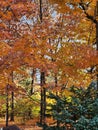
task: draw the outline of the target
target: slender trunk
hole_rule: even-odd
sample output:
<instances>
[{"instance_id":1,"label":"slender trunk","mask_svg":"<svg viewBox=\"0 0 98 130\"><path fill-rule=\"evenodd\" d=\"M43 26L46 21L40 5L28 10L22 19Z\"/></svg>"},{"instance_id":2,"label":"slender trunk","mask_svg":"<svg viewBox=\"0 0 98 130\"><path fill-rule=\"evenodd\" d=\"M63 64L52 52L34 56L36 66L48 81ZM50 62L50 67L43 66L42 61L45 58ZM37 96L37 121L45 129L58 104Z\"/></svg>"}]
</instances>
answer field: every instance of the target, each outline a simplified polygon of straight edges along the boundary
<instances>
[{"instance_id":1,"label":"slender trunk","mask_svg":"<svg viewBox=\"0 0 98 130\"><path fill-rule=\"evenodd\" d=\"M40 20L42 23L42 0L39 1L40 7Z\"/></svg>"},{"instance_id":2,"label":"slender trunk","mask_svg":"<svg viewBox=\"0 0 98 130\"><path fill-rule=\"evenodd\" d=\"M56 73L55 76L55 89L58 85L58 79ZM59 121L57 119L57 127L61 126L60 125ZM58 95L58 92L56 88L56 95ZM58 108L57 111L58 112L59 112ZM59 106L58 105L58 107L59 107Z\"/></svg>"},{"instance_id":3,"label":"slender trunk","mask_svg":"<svg viewBox=\"0 0 98 130\"><path fill-rule=\"evenodd\" d=\"M33 69L32 74L32 80L30 93L32 95L34 92L34 80L36 71L37 70Z\"/></svg>"},{"instance_id":4,"label":"slender trunk","mask_svg":"<svg viewBox=\"0 0 98 130\"><path fill-rule=\"evenodd\" d=\"M14 93L13 86L12 86L11 99L11 108L10 121L14 121ZM13 73L13 72L10 74L12 82L14 82Z\"/></svg>"},{"instance_id":5,"label":"slender trunk","mask_svg":"<svg viewBox=\"0 0 98 130\"><path fill-rule=\"evenodd\" d=\"M11 95L11 110L10 121L14 121L14 92L12 90Z\"/></svg>"},{"instance_id":6,"label":"slender trunk","mask_svg":"<svg viewBox=\"0 0 98 130\"><path fill-rule=\"evenodd\" d=\"M43 94L42 85L41 87L41 95L40 108L40 123L42 126L43 122Z\"/></svg>"},{"instance_id":7,"label":"slender trunk","mask_svg":"<svg viewBox=\"0 0 98 130\"><path fill-rule=\"evenodd\" d=\"M6 128L8 126L8 122L9 114L9 91L8 93L9 87L9 83L6 87Z\"/></svg>"},{"instance_id":8,"label":"slender trunk","mask_svg":"<svg viewBox=\"0 0 98 130\"><path fill-rule=\"evenodd\" d=\"M46 88L44 87L45 83L45 72L42 71L41 74L40 78L41 86L41 97L40 110L40 124L43 125L45 124L45 120L46 106ZM42 16L43 18L42 13L42 0L39 1L40 7L40 21L42 24ZM43 57L43 56L42 55L42 57Z\"/></svg>"},{"instance_id":9,"label":"slender trunk","mask_svg":"<svg viewBox=\"0 0 98 130\"><path fill-rule=\"evenodd\" d=\"M57 75L55 75L55 87L57 87L58 82Z\"/></svg>"},{"instance_id":10,"label":"slender trunk","mask_svg":"<svg viewBox=\"0 0 98 130\"><path fill-rule=\"evenodd\" d=\"M43 114L44 118L43 123L45 124L46 111L46 88L43 88L44 100L43 98L44 104Z\"/></svg>"},{"instance_id":11,"label":"slender trunk","mask_svg":"<svg viewBox=\"0 0 98 130\"><path fill-rule=\"evenodd\" d=\"M58 81L56 73L55 75L55 79L54 77L55 83L56 95L58 95L57 89Z\"/></svg>"},{"instance_id":12,"label":"slender trunk","mask_svg":"<svg viewBox=\"0 0 98 130\"><path fill-rule=\"evenodd\" d=\"M41 125L45 124L45 119L46 105L46 88L44 87L45 83L45 72L41 72L40 80L41 84L41 97L40 110L40 123Z\"/></svg>"}]
</instances>

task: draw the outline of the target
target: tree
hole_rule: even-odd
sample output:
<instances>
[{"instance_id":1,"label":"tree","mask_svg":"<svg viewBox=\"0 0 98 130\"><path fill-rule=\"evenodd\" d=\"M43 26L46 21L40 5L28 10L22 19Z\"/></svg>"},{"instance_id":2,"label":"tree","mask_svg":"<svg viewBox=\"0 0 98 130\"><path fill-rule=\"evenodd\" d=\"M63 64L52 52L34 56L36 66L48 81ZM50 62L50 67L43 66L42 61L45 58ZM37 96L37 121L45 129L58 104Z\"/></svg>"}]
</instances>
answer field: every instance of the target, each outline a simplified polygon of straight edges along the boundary
<instances>
[{"instance_id":1,"label":"tree","mask_svg":"<svg viewBox=\"0 0 98 130\"><path fill-rule=\"evenodd\" d=\"M81 74L81 70L85 69L90 67L92 71L93 70L96 68L98 62L97 59L97 53L93 45L97 42L95 40L96 38L95 33L91 33L94 31L95 31L95 25L97 22L97 20L94 14L95 10L96 1L90 1L80 0L76 1L62 0L62 2L57 1L53 0L54 1L49 0L49 1L53 6L55 10L67 19L69 17L70 20L71 18L70 26L65 26L66 30L67 28L67 36L69 36L69 40L68 42L64 41L65 45L65 48L63 44L63 47L60 49L64 49L68 54L68 52L66 49L66 48L69 44L69 49L70 47L71 48L70 43L74 46L72 46L72 50L70 49L69 52L70 55L68 56L69 55L63 56L69 58L69 61L72 61L71 67L70 65L68 65L70 63L67 63L67 66L70 68L71 72L73 72L71 68L72 68L73 65L72 64L76 63L78 65L74 65L74 69L73 69L75 73L79 72L78 75L78 77L80 72ZM88 52L82 52L85 50L88 50L89 54L86 53ZM77 50L80 49L80 51L78 52L75 51L76 49ZM74 49L74 53L73 54L72 51L74 48L75 50ZM64 22L64 17L62 17L62 18ZM75 52L78 53L76 55ZM95 74L96 76L96 72L94 72ZM93 61L91 60L96 59ZM57 4L57 6L54 5ZM81 16L81 17L78 16L82 15ZM74 26L72 25L73 23L74 25ZM69 31L69 30L73 30L71 31ZM68 45L66 45L67 42ZM84 50L81 50L83 49L84 47ZM83 55L84 53L85 55L85 56ZM71 56L72 58L72 59L70 58ZM67 71L69 69L65 70ZM64 35L63 38L64 40ZM74 60L75 57L75 62ZM83 62L80 61L82 60ZM76 72L75 70L76 67ZM88 76L89 78L89 73ZM68 67L64 67L66 68ZM64 60L63 61L64 63ZM90 62L87 62L88 61ZM83 74L83 71L82 72ZM87 72L86 73L87 75ZM83 75L82 76L83 78Z\"/></svg>"},{"instance_id":2,"label":"tree","mask_svg":"<svg viewBox=\"0 0 98 130\"><path fill-rule=\"evenodd\" d=\"M72 86L69 91L71 92L69 97L68 95L68 97L64 95L60 97L61 96L55 95L52 93L50 93L49 98L54 100L54 102L49 104L51 107L50 112L51 110L51 115L53 116L54 120L58 120L61 125L59 127L53 126L52 128L57 129L66 129L69 124L70 129L87 129L97 129L98 125L97 126L98 119L97 115L98 113L97 108L98 110L98 105L96 105L98 99L97 96L97 91L93 88L95 87L90 85L87 89L81 88L79 88ZM49 127L46 129L50 129L51 127ZM86 100L85 98L86 96Z\"/></svg>"}]
</instances>

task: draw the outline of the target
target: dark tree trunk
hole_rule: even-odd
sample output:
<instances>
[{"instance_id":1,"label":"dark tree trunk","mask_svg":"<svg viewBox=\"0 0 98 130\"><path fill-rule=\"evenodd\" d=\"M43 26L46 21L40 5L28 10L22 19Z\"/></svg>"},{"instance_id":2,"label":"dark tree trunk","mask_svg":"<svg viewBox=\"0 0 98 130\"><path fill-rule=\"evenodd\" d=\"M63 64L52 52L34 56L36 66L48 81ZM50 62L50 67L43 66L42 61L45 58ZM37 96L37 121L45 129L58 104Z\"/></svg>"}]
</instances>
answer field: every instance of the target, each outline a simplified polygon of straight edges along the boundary
<instances>
[{"instance_id":1,"label":"dark tree trunk","mask_svg":"<svg viewBox=\"0 0 98 130\"><path fill-rule=\"evenodd\" d=\"M32 95L34 92L34 80L36 71L37 70L33 69L31 77L32 79L31 87L30 94Z\"/></svg>"},{"instance_id":2,"label":"dark tree trunk","mask_svg":"<svg viewBox=\"0 0 98 130\"><path fill-rule=\"evenodd\" d=\"M57 75L55 73L54 81L55 79L55 85L56 91L56 95L58 95L57 89L58 83Z\"/></svg>"},{"instance_id":3,"label":"dark tree trunk","mask_svg":"<svg viewBox=\"0 0 98 130\"><path fill-rule=\"evenodd\" d=\"M8 126L8 122L9 114L9 91L8 93L9 89L9 83L6 87L6 128Z\"/></svg>"},{"instance_id":4,"label":"dark tree trunk","mask_svg":"<svg viewBox=\"0 0 98 130\"><path fill-rule=\"evenodd\" d=\"M43 116L44 118L43 123L45 124L46 111L46 88L43 88L44 100L43 98L44 103Z\"/></svg>"},{"instance_id":5,"label":"dark tree trunk","mask_svg":"<svg viewBox=\"0 0 98 130\"><path fill-rule=\"evenodd\" d=\"M55 87L57 87L58 81L56 74L55 77Z\"/></svg>"},{"instance_id":6,"label":"dark tree trunk","mask_svg":"<svg viewBox=\"0 0 98 130\"><path fill-rule=\"evenodd\" d=\"M14 121L14 93L13 86L9 86L12 87L11 94L11 108L10 121ZM14 83L13 70L11 74L10 74L12 82Z\"/></svg>"},{"instance_id":7,"label":"dark tree trunk","mask_svg":"<svg viewBox=\"0 0 98 130\"><path fill-rule=\"evenodd\" d=\"M40 7L40 20L42 23L42 0L39 1Z\"/></svg>"},{"instance_id":8,"label":"dark tree trunk","mask_svg":"<svg viewBox=\"0 0 98 130\"><path fill-rule=\"evenodd\" d=\"M40 108L40 123L42 126L43 123L43 119L44 121L43 117L44 119L43 112L43 89L41 85L41 95Z\"/></svg>"},{"instance_id":9,"label":"dark tree trunk","mask_svg":"<svg viewBox=\"0 0 98 130\"><path fill-rule=\"evenodd\" d=\"M44 85L45 85L45 72L42 71L41 74L40 78L41 90L41 96L40 109L40 124L43 125L45 124L45 120L46 106L46 89ZM42 0L39 0L40 10L40 22L42 23L43 18L42 7ZM42 57L43 57L43 56L42 55Z\"/></svg>"},{"instance_id":10,"label":"dark tree trunk","mask_svg":"<svg viewBox=\"0 0 98 130\"><path fill-rule=\"evenodd\" d=\"M40 77L41 91L41 96L40 109L40 124L43 125L45 124L45 119L46 105L46 88L44 87L45 83L45 72L42 71ZM39 1L40 9L40 22L42 22L42 0ZM43 56L42 55L42 57L43 57Z\"/></svg>"},{"instance_id":11,"label":"dark tree trunk","mask_svg":"<svg viewBox=\"0 0 98 130\"><path fill-rule=\"evenodd\" d=\"M14 92L12 90L11 95L11 110L10 121L14 121Z\"/></svg>"},{"instance_id":12,"label":"dark tree trunk","mask_svg":"<svg viewBox=\"0 0 98 130\"><path fill-rule=\"evenodd\" d=\"M41 72L40 80L41 84L41 97L40 110L40 123L41 125L45 124L45 119L46 105L46 88L44 87L45 83L45 73L43 72Z\"/></svg>"},{"instance_id":13,"label":"dark tree trunk","mask_svg":"<svg viewBox=\"0 0 98 130\"><path fill-rule=\"evenodd\" d=\"M58 85L58 79L56 73L55 76L55 89ZM57 127L61 126L60 125L59 121L57 119ZM56 88L56 95L58 95L58 92ZM58 112L59 112L58 108L57 111ZM58 105L58 107L59 107L59 106Z\"/></svg>"}]
</instances>

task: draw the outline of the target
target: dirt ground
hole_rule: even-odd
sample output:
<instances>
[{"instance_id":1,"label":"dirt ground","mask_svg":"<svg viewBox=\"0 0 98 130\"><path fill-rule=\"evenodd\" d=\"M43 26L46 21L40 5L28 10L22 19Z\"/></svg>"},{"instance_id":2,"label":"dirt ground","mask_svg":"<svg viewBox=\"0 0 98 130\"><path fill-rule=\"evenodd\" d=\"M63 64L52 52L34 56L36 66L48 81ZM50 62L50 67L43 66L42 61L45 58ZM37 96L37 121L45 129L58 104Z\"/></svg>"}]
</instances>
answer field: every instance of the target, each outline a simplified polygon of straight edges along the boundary
<instances>
[{"instance_id":1,"label":"dirt ground","mask_svg":"<svg viewBox=\"0 0 98 130\"><path fill-rule=\"evenodd\" d=\"M36 123L38 120L39 119L34 119L23 122L22 120L18 119L14 122L9 121L9 125L14 125L14 124L18 126L20 129L21 130L42 130L42 128L37 126ZM0 128L5 127L5 119L0 119Z\"/></svg>"},{"instance_id":2,"label":"dirt ground","mask_svg":"<svg viewBox=\"0 0 98 130\"><path fill-rule=\"evenodd\" d=\"M39 118L35 118L30 120L23 121L22 118L15 118L15 121L13 122L9 121L9 125L17 125L20 129L21 130L42 130L42 128L37 126L37 122L39 122ZM5 119L4 118L0 118L0 128L5 127ZM48 125L52 125L54 121L52 118L47 118L46 121Z\"/></svg>"},{"instance_id":3,"label":"dirt ground","mask_svg":"<svg viewBox=\"0 0 98 130\"><path fill-rule=\"evenodd\" d=\"M36 127L32 126L33 127L27 126L20 128L22 130L42 130L42 128L37 126Z\"/></svg>"}]
</instances>

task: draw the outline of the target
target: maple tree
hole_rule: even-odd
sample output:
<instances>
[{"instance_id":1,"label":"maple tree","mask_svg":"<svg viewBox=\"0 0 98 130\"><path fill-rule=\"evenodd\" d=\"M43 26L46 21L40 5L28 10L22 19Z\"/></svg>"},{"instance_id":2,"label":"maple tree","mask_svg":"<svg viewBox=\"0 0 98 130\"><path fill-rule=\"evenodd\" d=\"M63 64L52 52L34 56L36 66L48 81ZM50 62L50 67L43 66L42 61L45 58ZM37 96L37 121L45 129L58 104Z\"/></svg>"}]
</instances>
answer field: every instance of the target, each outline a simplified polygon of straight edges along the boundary
<instances>
[{"instance_id":1,"label":"maple tree","mask_svg":"<svg viewBox=\"0 0 98 130\"><path fill-rule=\"evenodd\" d=\"M63 17L64 15L67 21L67 19L71 20L70 24L66 26L66 23L64 29L68 30L67 31L66 33L67 35L69 30L69 38L68 42L64 41L63 39L63 43L65 43L65 48L63 44L63 47L60 49L64 49L66 51L62 54L64 55L64 54L69 52L69 56L67 55L63 56L68 58L72 66L72 64L74 65L74 69L73 70L75 71L74 76L76 76L77 70L78 68L81 72L81 69L85 69L90 67L92 71L96 67L98 62L97 53L93 45L95 45L96 41L95 34L97 33L92 33L93 31L96 32L95 29L95 25L97 22L97 18L94 13L95 13L95 9L96 1L87 1L83 0L73 1L62 0L62 2L53 0L53 1L50 0L50 4L51 3L55 5L53 6L57 11L58 12L63 15ZM70 65L69 63L69 67L64 67L66 70L65 74L66 72L71 70L71 73L73 72L71 69ZM66 50L68 45L69 49L68 47L69 51ZM62 18L64 22L64 16L63 18ZM76 61L73 60L76 59ZM70 68L68 69L66 69L66 68ZM76 72L75 70L76 67ZM79 72L78 75L79 77ZM79 49L79 53L78 51ZM84 51L85 49L85 53ZM68 62L67 65L68 66ZM81 79L80 77L79 79ZM63 37L64 39L64 36ZM67 46L66 44L67 43ZM63 61L64 63L64 60ZM72 63L71 62L72 60Z\"/></svg>"},{"instance_id":2,"label":"maple tree","mask_svg":"<svg viewBox=\"0 0 98 130\"><path fill-rule=\"evenodd\" d=\"M13 1L8 1L8 3L2 1L1 4L5 8L7 8L8 6L7 13L11 12L10 13L15 16L14 19L11 16L10 19L8 15L7 15L5 20L8 22L10 22L11 26L11 30L6 33L8 33L14 30L12 27L15 25L17 25L18 26L14 28L18 30L15 30L15 36L10 36L14 38L15 39L10 39L12 40L6 38L6 40L4 44L7 44L10 49L7 53L6 56L2 58L2 63L5 70L9 78L10 72L19 70L19 67L22 65L26 65L24 64L34 67L39 68L43 68L44 63L43 65L44 60L41 55L45 55L46 54L46 50L45 52L43 47L42 50L44 51L42 51L39 49L40 45L39 40L37 35L41 35L43 36L40 36L40 41L41 39L41 38L45 37L45 33L41 34L43 33L38 29L43 28L41 24L36 24L35 22L35 28L31 30L32 27L27 23L27 19L25 22L25 26L23 22L23 26L21 20L25 15L27 16L30 12L28 11L27 10L27 6L29 8L31 8L31 5L34 12L34 4L32 4L30 3L32 2L25 1L25 5L24 6L24 1L18 2L20 1L17 1L13 3ZM21 7L22 9L20 15L18 11ZM4 62L4 58L5 58L7 57L6 62ZM32 13L32 16L28 16L29 17L35 16ZM3 17L6 15L2 15L2 19L3 21ZM43 61L39 64L39 60ZM16 38L16 33L18 33L17 37ZM14 24L13 26L12 24L12 20ZM42 43L41 46L44 45L44 43ZM38 31L36 36L36 30L37 31ZM42 40L44 42L47 40ZM6 67L7 65L7 71L6 69L5 65ZM31 33L34 31L35 33ZM8 83L10 82L8 79ZM27 14L26 15L26 10L27 12ZM12 34L14 34L13 31ZM23 7L24 7L26 8L22 8ZM9 41L8 43L6 42ZM17 10L16 8L17 6ZM5 40L4 38L3 40ZM32 58L32 62L31 60ZM36 17L35 18L36 20ZM12 44L14 45L11 45ZM4 53L5 55L5 52Z\"/></svg>"},{"instance_id":3,"label":"maple tree","mask_svg":"<svg viewBox=\"0 0 98 130\"><path fill-rule=\"evenodd\" d=\"M36 4L27 1L13 1L13 0L11 1L0 1L0 4L1 8L0 12L1 18L0 16L1 23L0 21L1 29L0 42L1 48L0 46L1 54L1 58L0 56L1 63L1 67L0 69L3 74L2 76L6 78L8 80L5 80L5 85L8 84L12 85L11 84L11 80L9 80L10 74L12 71L16 71L16 69L20 70L17 68L24 64L23 57L27 57L24 54L24 49L25 51L24 45L25 47L26 40L23 40L24 34L25 36L29 29L30 30L29 24L26 22L22 22L23 16L27 15L27 13L29 17L30 13L33 9L33 12L35 7L34 5ZM8 124L8 92L7 94L7 104L6 109L7 114L6 121L6 127ZM24 44L22 46L20 43L20 42ZM20 11L22 13L19 13L19 9ZM32 16L34 16L33 13ZM25 6L24 3L24 2L25 2ZM2 80L1 83L2 85ZM29 11L28 9L29 7ZM25 54L27 54L26 52ZM31 10L30 9L31 7Z\"/></svg>"}]
</instances>

